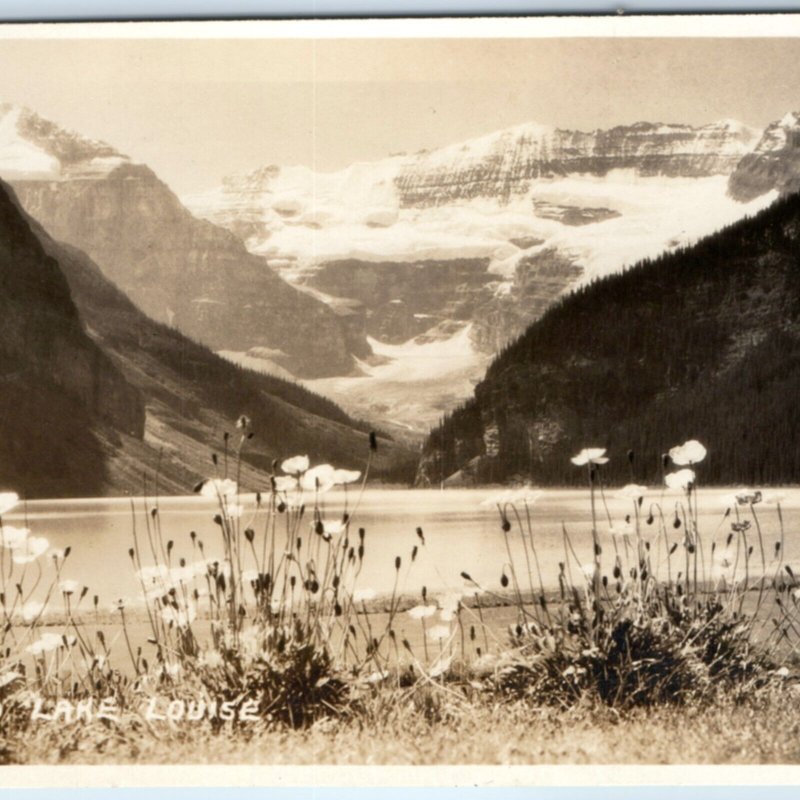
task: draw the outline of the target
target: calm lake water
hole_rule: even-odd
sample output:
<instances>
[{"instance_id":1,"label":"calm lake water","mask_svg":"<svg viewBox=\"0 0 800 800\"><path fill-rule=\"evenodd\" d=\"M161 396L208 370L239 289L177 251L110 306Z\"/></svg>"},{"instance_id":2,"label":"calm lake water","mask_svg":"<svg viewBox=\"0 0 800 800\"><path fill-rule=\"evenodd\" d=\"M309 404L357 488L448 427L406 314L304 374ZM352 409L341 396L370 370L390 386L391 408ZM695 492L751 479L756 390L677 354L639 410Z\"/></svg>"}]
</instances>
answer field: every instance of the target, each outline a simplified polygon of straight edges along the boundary
<instances>
[{"instance_id":1,"label":"calm lake water","mask_svg":"<svg viewBox=\"0 0 800 800\"><path fill-rule=\"evenodd\" d=\"M357 586L390 593L397 575L399 592L416 595L424 585L431 592L463 587L461 572L466 571L485 588L498 588L503 571L509 574L509 556L497 509L479 504L494 493L490 490L397 490L367 489L352 522L351 540L357 540L356 528L366 528L365 555ZM136 596L138 588L129 557L134 521L141 537L152 501L135 500L133 513L130 499L35 500L3 517L6 524L27 524L34 535L47 537L53 547L73 549L61 577L77 579L107 603L120 596ZM557 586L558 564L566 559L562 525L566 528L576 556L570 563L574 574L591 559L591 528L588 490L546 490L530 509L534 542L545 585ZM220 555L220 530L213 520L215 503L198 497L162 498L158 504L164 538L175 540L174 559L195 560L189 533L194 530L204 543L207 557ZM710 543L717 540L717 560L722 553L734 514L725 519L723 497L735 490L701 489L699 493L700 529L706 557L711 562ZM647 496L641 514L645 518L650 502L661 502L665 510L667 547L656 523L641 526L643 537L651 543L651 556L660 574L666 576L666 551L673 542L683 542L684 528L672 528L678 494L655 492ZM785 559L800 569L800 489L787 489L781 502L785 533ZM781 533L776 506L763 503L756 507L769 563ZM527 588L525 552L516 518L507 538L522 587ZM608 510L615 525L622 525L626 515L634 513L633 501L615 498L613 490L607 492ZM613 555L615 544L624 553L626 540L611 536L602 502L599 509L601 539L605 554ZM333 491L325 496L325 518L340 519L345 496ZM756 548L750 564L751 573L761 571L757 532L755 526L747 532L748 542ZM673 574L682 567L683 551L680 547L670 561ZM415 531L421 526L425 539L412 566L411 548L421 544ZM263 511L253 522L246 510L244 519L256 529L265 524ZM303 536L310 536L310 513L301 528ZM403 559L400 573L395 572L395 557ZM729 548L728 557L735 560L736 548Z\"/></svg>"}]
</instances>

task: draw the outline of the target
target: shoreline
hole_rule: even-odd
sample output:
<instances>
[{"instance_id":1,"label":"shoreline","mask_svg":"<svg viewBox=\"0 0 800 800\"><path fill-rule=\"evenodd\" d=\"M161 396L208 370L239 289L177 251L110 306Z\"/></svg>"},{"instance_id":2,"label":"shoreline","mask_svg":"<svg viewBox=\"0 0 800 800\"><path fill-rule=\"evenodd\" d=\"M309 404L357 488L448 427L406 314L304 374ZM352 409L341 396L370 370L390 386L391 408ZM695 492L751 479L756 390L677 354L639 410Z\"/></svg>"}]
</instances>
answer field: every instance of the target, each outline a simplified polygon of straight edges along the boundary
<instances>
[{"instance_id":1,"label":"shoreline","mask_svg":"<svg viewBox=\"0 0 800 800\"><path fill-rule=\"evenodd\" d=\"M215 508L220 504L216 498L209 498L193 493L182 494L138 495L118 495L75 497L56 497L21 499L18 508L28 506L36 507L56 504L75 507L106 503L111 504L172 503L183 502ZM525 488L542 493L543 498L549 494L588 493L589 489L585 484L573 485L549 485L539 486L532 484L492 484L458 487L411 487L393 484L368 483L364 492L418 492L428 494L438 493L451 495L481 492L502 492ZM701 484L698 488L698 494L709 493L714 494L755 489L777 491L800 492L800 484L760 484L756 487L746 484ZM360 488L345 492L339 489L333 489L325 494L326 498L356 499L360 493ZM660 486L646 487L655 496L683 497L683 492ZM236 496L241 500L254 502L258 491L243 491ZM603 486L604 491L610 495L621 489L622 484ZM3 514L3 518L19 518L25 515L23 510ZM267 507L263 499L269 497L269 490L263 490L262 494L262 505Z\"/></svg>"}]
</instances>

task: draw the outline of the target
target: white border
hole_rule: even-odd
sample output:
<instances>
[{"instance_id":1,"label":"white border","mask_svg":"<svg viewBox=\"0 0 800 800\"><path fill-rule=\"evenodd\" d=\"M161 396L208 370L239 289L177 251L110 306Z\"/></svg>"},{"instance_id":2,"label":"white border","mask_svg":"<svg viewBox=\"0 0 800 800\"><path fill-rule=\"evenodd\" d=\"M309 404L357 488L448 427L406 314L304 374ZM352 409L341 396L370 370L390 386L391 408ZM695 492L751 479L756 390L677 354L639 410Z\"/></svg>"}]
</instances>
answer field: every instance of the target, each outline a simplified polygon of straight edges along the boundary
<instances>
[{"instance_id":1,"label":"white border","mask_svg":"<svg viewBox=\"0 0 800 800\"><path fill-rule=\"evenodd\" d=\"M800 785L800 766L721 765L717 766L685 765L569 765L513 766L500 764L483 766L460 765L412 766L407 765L359 766L304 765L299 766L207 765L42 765L0 766L0 785L4 788L48 788L77 789L105 787L227 787L270 786L277 788L378 787L535 787L688 786L721 786Z\"/></svg>"},{"instance_id":2,"label":"white border","mask_svg":"<svg viewBox=\"0 0 800 800\"><path fill-rule=\"evenodd\" d=\"M142 765L62 766L58 765L0 766L0 786L7 788L186 787L236 787L255 786L294 787L378 787L401 786L457 787L540 786L554 787L655 786L711 786L800 785L800 766L597 765L489 766L451 765L423 766L360 766L342 765L270 766ZM345 20L52 23L0 24L0 39L264 39L473 38L477 39L579 37L726 38L792 38L800 35L800 14L753 15L557 17L395 19Z\"/></svg>"},{"instance_id":3,"label":"white border","mask_svg":"<svg viewBox=\"0 0 800 800\"><path fill-rule=\"evenodd\" d=\"M301 39L432 38L441 39L472 38L589 38L612 37L683 38L789 38L800 35L800 12L768 14L643 16L561 17L445 18L338 20L125 22L66 23L5 23L0 26L0 39L84 39L89 38L112 39L249 39L272 38Z\"/></svg>"}]
</instances>

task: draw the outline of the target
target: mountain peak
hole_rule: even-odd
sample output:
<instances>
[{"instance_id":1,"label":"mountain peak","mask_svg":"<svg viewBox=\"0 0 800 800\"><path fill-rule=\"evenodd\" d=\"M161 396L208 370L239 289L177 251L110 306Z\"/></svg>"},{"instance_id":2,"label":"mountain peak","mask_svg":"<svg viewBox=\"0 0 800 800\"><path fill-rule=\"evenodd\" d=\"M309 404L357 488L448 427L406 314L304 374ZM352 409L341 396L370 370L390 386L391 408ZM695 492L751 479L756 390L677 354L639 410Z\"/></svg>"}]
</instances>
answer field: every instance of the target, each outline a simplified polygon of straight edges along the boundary
<instances>
[{"instance_id":1,"label":"mountain peak","mask_svg":"<svg viewBox=\"0 0 800 800\"><path fill-rule=\"evenodd\" d=\"M57 180L66 177L103 177L123 163L129 163L129 159L105 142L88 138L42 117L27 107L8 103L0 103L0 176L6 179Z\"/></svg>"},{"instance_id":2,"label":"mountain peak","mask_svg":"<svg viewBox=\"0 0 800 800\"><path fill-rule=\"evenodd\" d=\"M797 127L800 122L800 112L792 111L788 111L784 116L776 125L783 128L792 128Z\"/></svg>"},{"instance_id":3,"label":"mountain peak","mask_svg":"<svg viewBox=\"0 0 800 800\"><path fill-rule=\"evenodd\" d=\"M756 146L748 155L744 157L729 178L729 194L739 200L747 201L771 191L786 194L800 190L800 111L788 111L781 119L773 122L765 129Z\"/></svg>"}]
</instances>

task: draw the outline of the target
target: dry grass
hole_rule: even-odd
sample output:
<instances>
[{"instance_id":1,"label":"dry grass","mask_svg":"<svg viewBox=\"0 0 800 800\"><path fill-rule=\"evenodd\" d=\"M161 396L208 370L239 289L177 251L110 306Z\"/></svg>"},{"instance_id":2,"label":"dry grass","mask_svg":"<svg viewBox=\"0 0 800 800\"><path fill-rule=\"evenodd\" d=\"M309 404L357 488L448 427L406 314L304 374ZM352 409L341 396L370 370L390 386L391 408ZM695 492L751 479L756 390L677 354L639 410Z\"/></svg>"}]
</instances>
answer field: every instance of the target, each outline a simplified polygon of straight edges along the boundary
<instances>
[{"instance_id":1,"label":"dry grass","mask_svg":"<svg viewBox=\"0 0 800 800\"><path fill-rule=\"evenodd\" d=\"M305 730L280 729L271 731L212 734L206 728L188 727L160 731L160 735L115 736L103 726L75 728L75 739L61 730L44 727L11 750L10 759L27 763L91 763L352 764L434 765L439 764L593 764L616 763L666 764L764 764L800 763L800 693L782 691L765 694L745 704L728 703L704 709L663 706L632 711L621 715L603 706L577 707L567 712L533 708L525 704L498 705L474 704L440 709L442 716L429 716L423 707L408 705L387 710L384 699L372 715L345 722L323 721Z\"/></svg>"}]
</instances>

